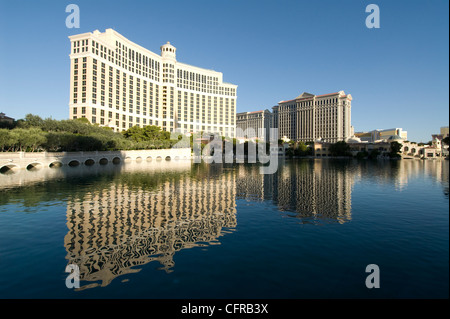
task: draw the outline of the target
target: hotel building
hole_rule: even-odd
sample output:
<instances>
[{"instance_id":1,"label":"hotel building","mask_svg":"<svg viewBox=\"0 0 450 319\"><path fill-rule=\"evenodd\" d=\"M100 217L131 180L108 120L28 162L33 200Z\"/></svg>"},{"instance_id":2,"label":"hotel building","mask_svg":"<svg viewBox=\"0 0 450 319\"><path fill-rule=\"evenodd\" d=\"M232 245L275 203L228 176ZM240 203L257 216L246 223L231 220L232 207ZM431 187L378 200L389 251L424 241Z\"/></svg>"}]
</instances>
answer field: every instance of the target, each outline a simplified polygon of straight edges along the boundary
<instances>
[{"instance_id":1,"label":"hotel building","mask_svg":"<svg viewBox=\"0 0 450 319\"><path fill-rule=\"evenodd\" d=\"M268 110L264 110L264 111L244 112L236 114L236 130L237 128L236 138L258 138L262 139L266 141L270 141L270 128L272 128L272 113ZM262 132L259 131L262 130Z\"/></svg>"},{"instance_id":2,"label":"hotel building","mask_svg":"<svg viewBox=\"0 0 450 319\"><path fill-rule=\"evenodd\" d=\"M279 129L279 134L280 138L285 137L292 140L307 142L314 141L318 139L322 139L327 142L334 142L345 140L353 136L353 128L351 125L351 104L352 98L350 94L345 94L343 90L339 92L321 95L316 95L308 93L303 93L294 99L279 102L278 105L273 107L274 127Z\"/></svg>"},{"instance_id":3,"label":"hotel building","mask_svg":"<svg viewBox=\"0 0 450 319\"><path fill-rule=\"evenodd\" d=\"M178 131L184 133L200 131L220 133L225 136L235 137L236 85L224 82L222 73L185 64L176 60L176 48L168 42L161 46L161 56L132 42L112 29L107 29L103 33L97 31L70 36L71 45L70 88L70 119L85 117L92 123L110 127L117 131L122 131L134 126L156 125L167 131Z\"/></svg>"},{"instance_id":4,"label":"hotel building","mask_svg":"<svg viewBox=\"0 0 450 319\"><path fill-rule=\"evenodd\" d=\"M381 140L387 141L393 138L394 137L398 137L403 140L407 140L407 131L406 131L401 128L394 128L390 129L379 129L368 132L363 132L355 133L354 135L358 138L365 142L369 142L373 143L377 141L383 141Z\"/></svg>"}]
</instances>

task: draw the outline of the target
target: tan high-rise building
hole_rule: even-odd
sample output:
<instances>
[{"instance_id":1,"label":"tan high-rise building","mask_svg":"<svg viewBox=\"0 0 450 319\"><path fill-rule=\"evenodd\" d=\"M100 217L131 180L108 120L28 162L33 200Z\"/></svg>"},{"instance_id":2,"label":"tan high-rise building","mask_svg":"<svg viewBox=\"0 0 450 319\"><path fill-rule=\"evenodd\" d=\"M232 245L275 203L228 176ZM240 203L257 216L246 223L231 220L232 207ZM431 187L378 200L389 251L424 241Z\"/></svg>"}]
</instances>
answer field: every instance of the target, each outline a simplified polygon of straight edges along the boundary
<instances>
[{"instance_id":1,"label":"tan high-rise building","mask_svg":"<svg viewBox=\"0 0 450 319\"><path fill-rule=\"evenodd\" d=\"M352 98L350 94L345 94L343 90L339 92L321 95L314 95L306 92L291 100L281 101L278 105L273 107L274 127L279 129L279 138L286 137L289 139L297 141L310 142L320 138L328 142L335 142L345 140L353 136L353 128L351 125L351 104Z\"/></svg>"},{"instance_id":2,"label":"tan high-rise building","mask_svg":"<svg viewBox=\"0 0 450 319\"><path fill-rule=\"evenodd\" d=\"M266 141L270 141L270 128L272 128L272 113L268 110L263 110L259 111L249 112L236 113L236 127L237 131L236 138L257 138L262 139Z\"/></svg>"},{"instance_id":3,"label":"tan high-rise building","mask_svg":"<svg viewBox=\"0 0 450 319\"><path fill-rule=\"evenodd\" d=\"M97 31L70 36L71 45L70 92L70 119L85 117L92 123L110 127L117 131L122 131L134 126L156 125L167 131L178 131L184 133L201 131L220 133L225 136L235 137L236 90L238 85L223 82L223 73L184 64L176 60L176 48L168 42L161 46L161 55L152 52L132 42L112 29L107 29L102 33Z\"/></svg>"}]
</instances>

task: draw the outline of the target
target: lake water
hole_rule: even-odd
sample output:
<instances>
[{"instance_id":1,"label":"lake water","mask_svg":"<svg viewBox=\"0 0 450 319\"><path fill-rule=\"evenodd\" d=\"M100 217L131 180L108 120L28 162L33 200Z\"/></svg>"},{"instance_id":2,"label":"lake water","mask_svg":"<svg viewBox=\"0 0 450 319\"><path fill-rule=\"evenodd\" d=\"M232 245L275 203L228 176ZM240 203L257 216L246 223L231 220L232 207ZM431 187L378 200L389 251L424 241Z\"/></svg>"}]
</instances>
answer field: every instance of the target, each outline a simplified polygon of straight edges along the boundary
<instances>
[{"instance_id":1,"label":"lake water","mask_svg":"<svg viewBox=\"0 0 450 319\"><path fill-rule=\"evenodd\" d=\"M192 164L188 162L161 162L51 169L45 168L35 172L22 171L15 175L0 175L0 298L289 298L449 298L449 162L408 160L397 161L315 160L294 160L281 161L275 175L261 175L257 164ZM371 274L365 271L368 264L378 265L380 288L367 289L366 278ZM80 273L80 288L67 288L67 265L77 265Z\"/></svg>"}]
</instances>

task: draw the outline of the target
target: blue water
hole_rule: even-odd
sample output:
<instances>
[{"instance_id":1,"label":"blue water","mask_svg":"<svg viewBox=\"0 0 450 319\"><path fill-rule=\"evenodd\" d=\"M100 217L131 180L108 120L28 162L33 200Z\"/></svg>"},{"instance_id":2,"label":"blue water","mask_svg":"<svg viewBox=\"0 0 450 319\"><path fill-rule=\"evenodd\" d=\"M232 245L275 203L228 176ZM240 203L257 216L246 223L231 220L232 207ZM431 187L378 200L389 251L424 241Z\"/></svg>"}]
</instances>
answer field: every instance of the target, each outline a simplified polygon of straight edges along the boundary
<instances>
[{"instance_id":1,"label":"blue water","mask_svg":"<svg viewBox=\"0 0 450 319\"><path fill-rule=\"evenodd\" d=\"M285 160L274 175L260 175L256 164L220 165L164 163L164 167L157 167L158 163L113 167L93 167L62 168L54 176L41 172L20 172L17 177L0 176L0 298L328 298L449 298L449 161L362 161L328 160ZM380 288L367 289L365 268L370 264L377 264L380 270ZM77 264L80 268L80 289L66 288L67 264Z\"/></svg>"}]
</instances>

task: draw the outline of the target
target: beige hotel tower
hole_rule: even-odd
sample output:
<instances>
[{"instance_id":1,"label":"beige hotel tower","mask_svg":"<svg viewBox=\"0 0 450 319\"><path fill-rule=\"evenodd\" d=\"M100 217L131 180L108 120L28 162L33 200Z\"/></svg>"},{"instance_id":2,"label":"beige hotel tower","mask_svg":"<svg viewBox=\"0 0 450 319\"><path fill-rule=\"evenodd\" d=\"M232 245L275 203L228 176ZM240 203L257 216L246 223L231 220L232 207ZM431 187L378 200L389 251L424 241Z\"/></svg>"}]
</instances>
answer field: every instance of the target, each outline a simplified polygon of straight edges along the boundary
<instances>
[{"instance_id":1,"label":"beige hotel tower","mask_svg":"<svg viewBox=\"0 0 450 319\"><path fill-rule=\"evenodd\" d=\"M288 138L297 141L309 142L321 139L326 142L335 143L339 141L346 141L354 135L354 130L351 124L351 106L352 96L342 91L333 93L316 95L304 92L294 99L279 102L278 105L273 107L273 121L274 127L279 129L279 136Z\"/></svg>"},{"instance_id":2,"label":"beige hotel tower","mask_svg":"<svg viewBox=\"0 0 450 319\"><path fill-rule=\"evenodd\" d=\"M71 45L70 90L70 119L85 117L92 123L110 127L115 131L122 131L134 126L156 125L167 131L178 131L184 133L203 131L220 133L224 136L235 137L236 93L237 85L223 82L223 73L184 64L176 60L176 48L168 42L161 46L161 55L156 54L130 41L112 29L106 29L104 33L97 31L70 36Z\"/></svg>"}]
</instances>

